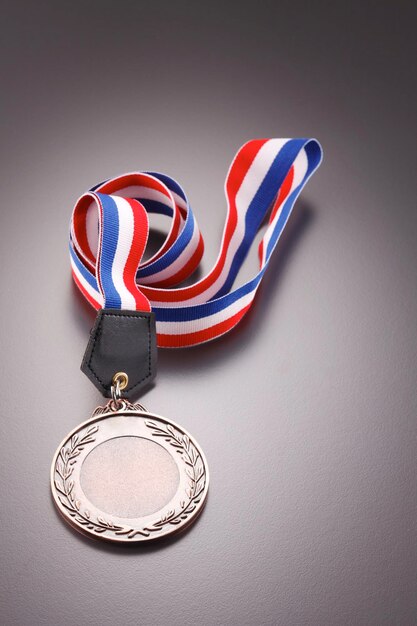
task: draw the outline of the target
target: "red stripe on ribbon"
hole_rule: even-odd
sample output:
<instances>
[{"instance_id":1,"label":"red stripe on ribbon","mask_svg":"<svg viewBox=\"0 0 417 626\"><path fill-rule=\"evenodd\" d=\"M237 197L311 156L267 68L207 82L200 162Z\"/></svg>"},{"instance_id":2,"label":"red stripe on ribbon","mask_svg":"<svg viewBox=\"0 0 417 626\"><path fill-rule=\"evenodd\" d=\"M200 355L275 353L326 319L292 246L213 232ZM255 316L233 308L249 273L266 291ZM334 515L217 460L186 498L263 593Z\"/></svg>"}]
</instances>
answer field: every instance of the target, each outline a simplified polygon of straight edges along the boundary
<instances>
[{"instance_id":1,"label":"red stripe on ribbon","mask_svg":"<svg viewBox=\"0 0 417 626\"><path fill-rule=\"evenodd\" d=\"M123 272L123 280L127 288L134 297L137 310L150 311L151 307L149 301L143 293L138 288L136 282L136 274L142 257L146 247L148 236L148 217L145 209L139 201L128 198L126 200L130 206L133 214L134 226L132 244Z\"/></svg>"}]
</instances>

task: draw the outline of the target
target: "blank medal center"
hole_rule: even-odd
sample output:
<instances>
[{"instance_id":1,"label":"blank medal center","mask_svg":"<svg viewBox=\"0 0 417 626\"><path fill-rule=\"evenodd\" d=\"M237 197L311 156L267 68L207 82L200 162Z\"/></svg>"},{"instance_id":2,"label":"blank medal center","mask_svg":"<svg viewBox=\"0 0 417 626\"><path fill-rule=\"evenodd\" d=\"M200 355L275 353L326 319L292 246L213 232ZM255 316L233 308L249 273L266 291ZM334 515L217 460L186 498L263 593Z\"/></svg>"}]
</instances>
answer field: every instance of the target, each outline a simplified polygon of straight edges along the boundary
<instances>
[{"instance_id":1,"label":"blank medal center","mask_svg":"<svg viewBox=\"0 0 417 626\"><path fill-rule=\"evenodd\" d=\"M159 444L144 438L133 436L122 436L105 441L90 452L82 465L80 480L83 491L92 504L104 512L118 517L131 518L140 517L154 513L164 507L176 493L179 482L179 472L174 460L168 452Z\"/></svg>"}]
</instances>

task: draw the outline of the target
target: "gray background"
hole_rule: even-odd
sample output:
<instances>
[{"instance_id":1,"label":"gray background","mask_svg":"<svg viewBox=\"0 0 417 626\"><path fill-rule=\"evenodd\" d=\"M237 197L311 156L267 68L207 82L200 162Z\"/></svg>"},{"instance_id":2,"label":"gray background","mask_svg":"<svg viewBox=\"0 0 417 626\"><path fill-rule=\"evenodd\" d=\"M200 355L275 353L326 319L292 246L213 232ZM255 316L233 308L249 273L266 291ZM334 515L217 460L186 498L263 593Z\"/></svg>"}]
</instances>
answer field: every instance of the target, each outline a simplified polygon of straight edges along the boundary
<instances>
[{"instance_id":1,"label":"gray background","mask_svg":"<svg viewBox=\"0 0 417 626\"><path fill-rule=\"evenodd\" d=\"M416 278L415 127L413 114L414 17L410 2L291 2L244 3L76 2L7 3L2 11L1 297L1 623L8 625L260 625L408 625L417 623L416 578ZM186 188L206 239L205 273L218 253L225 212L223 181L234 152L250 137L316 136L323 144L326 159L299 201L250 314L232 334L215 343L187 351L161 351L157 384L141 399L151 409L178 421L195 435L209 458L212 482L208 505L195 526L177 540L134 551L95 543L73 532L57 515L49 495L49 466L54 450L66 432L88 416L101 397L78 369L94 316L71 284L67 248L67 223L76 197L94 183L124 171L151 168L174 175ZM245 265L244 277L256 267L253 254Z\"/></svg>"}]
</instances>

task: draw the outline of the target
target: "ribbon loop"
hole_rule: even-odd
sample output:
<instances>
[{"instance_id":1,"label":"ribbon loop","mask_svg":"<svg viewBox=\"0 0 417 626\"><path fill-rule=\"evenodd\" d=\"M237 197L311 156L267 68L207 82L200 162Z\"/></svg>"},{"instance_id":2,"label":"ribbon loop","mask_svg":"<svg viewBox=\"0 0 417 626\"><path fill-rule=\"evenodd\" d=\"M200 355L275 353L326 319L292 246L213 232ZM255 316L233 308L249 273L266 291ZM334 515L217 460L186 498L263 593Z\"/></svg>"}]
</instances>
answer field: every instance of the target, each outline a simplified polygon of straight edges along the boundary
<instances>
[{"instance_id":1,"label":"ribbon loop","mask_svg":"<svg viewBox=\"0 0 417 626\"><path fill-rule=\"evenodd\" d=\"M205 277L189 287L175 287L194 272L200 262L204 248L203 239L185 193L177 182L165 175L153 172L139 172L122 175L99 184L81 197L74 208L71 225L70 250L73 276L82 293L95 308L109 307L119 309L153 311L156 317L158 345L164 347L184 347L208 341L222 335L236 325L250 307L274 249L285 226L299 193L322 161L322 149L315 139L263 139L249 141L237 153L228 172L225 187L228 209L219 255L213 267ZM233 290L234 281L260 227L269 211L268 227L259 245L260 271L241 287ZM149 232L148 216L151 212L169 216L171 224L165 240L158 252L146 262L141 262Z\"/></svg>"}]
</instances>

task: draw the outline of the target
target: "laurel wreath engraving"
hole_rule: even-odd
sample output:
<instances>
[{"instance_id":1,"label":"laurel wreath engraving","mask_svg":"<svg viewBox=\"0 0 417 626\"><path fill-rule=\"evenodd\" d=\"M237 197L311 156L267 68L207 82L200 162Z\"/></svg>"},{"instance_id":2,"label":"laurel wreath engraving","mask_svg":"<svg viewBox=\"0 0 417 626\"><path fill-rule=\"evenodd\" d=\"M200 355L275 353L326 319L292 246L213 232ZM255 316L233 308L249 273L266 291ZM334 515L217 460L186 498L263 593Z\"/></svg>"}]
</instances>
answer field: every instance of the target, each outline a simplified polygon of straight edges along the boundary
<instances>
[{"instance_id":1,"label":"laurel wreath engraving","mask_svg":"<svg viewBox=\"0 0 417 626\"><path fill-rule=\"evenodd\" d=\"M179 510L171 510L148 526L139 529L127 526L116 525L102 516L93 517L88 509L82 508L80 500L76 497L72 475L79 456L83 449L94 442L99 428L97 424L90 426L82 436L76 434L70 439L69 443L61 448L56 461L54 483L61 504L78 524L98 534L110 533L132 539L138 535L148 537L152 534L159 532L168 525L175 526L186 520L196 508L202 497L206 482L206 473L204 464L200 454L187 435L181 433L169 424L164 427L149 420L145 420L145 425L151 430L153 437L161 437L177 450L186 466L185 472L188 479L188 484L185 491L187 499L180 502Z\"/></svg>"},{"instance_id":2,"label":"laurel wreath engraving","mask_svg":"<svg viewBox=\"0 0 417 626\"><path fill-rule=\"evenodd\" d=\"M77 458L86 445L93 443L96 439L92 436L98 432L98 425L92 425L81 438L75 434L71 439L69 445L61 448L55 467L55 471L59 478L54 479L55 487L59 494L58 498L61 503L68 511L71 517L79 524L99 534L110 530L115 531L124 529L120 526L117 526L100 516L96 520L91 518L90 511L87 509L81 510L81 503L76 497L74 491L74 481L71 479Z\"/></svg>"},{"instance_id":3,"label":"laurel wreath engraving","mask_svg":"<svg viewBox=\"0 0 417 626\"><path fill-rule=\"evenodd\" d=\"M180 509L177 513L174 509L163 516L152 525L146 528L147 531L154 532L161 530L166 525L176 525L187 519L189 515L193 512L200 501L205 488L206 476L205 467L200 454L187 435L181 434L177 431L169 424L164 428L155 424L151 421L145 421L145 424L152 430L152 434L156 437L162 437L173 446L182 457L187 467L186 474L189 480L189 485L185 491L188 499L189 500L180 502Z\"/></svg>"}]
</instances>

